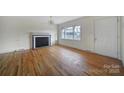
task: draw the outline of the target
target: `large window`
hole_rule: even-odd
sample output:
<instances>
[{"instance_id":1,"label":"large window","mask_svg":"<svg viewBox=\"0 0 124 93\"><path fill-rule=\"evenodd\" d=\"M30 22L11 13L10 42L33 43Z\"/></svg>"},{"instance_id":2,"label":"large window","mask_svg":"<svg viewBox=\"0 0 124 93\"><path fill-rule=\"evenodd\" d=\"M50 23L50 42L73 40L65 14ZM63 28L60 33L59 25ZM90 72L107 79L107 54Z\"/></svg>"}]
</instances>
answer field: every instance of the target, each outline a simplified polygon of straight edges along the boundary
<instances>
[{"instance_id":1,"label":"large window","mask_svg":"<svg viewBox=\"0 0 124 93\"><path fill-rule=\"evenodd\" d=\"M64 36L65 34L65 39L73 39L73 27L67 27L69 28L65 28L65 33Z\"/></svg>"},{"instance_id":2,"label":"large window","mask_svg":"<svg viewBox=\"0 0 124 93\"><path fill-rule=\"evenodd\" d=\"M80 26L75 26L73 27L69 27L62 29L62 34L61 32L62 38L62 39L66 39L75 40L80 40Z\"/></svg>"}]
</instances>

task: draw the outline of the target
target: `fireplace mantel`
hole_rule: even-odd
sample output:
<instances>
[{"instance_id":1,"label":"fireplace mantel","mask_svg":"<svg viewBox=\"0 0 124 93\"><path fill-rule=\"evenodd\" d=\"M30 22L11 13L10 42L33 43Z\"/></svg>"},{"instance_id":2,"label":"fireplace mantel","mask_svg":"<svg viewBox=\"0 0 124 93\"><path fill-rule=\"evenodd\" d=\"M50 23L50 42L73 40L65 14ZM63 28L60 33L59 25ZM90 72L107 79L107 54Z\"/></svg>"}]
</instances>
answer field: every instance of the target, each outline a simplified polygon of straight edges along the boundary
<instances>
[{"instance_id":1,"label":"fireplace mantel","mask_svg":"<svg viewBox=\"0 0 124 93\"><path fill-rule=\"evenodd\" d=\"M52 35L50 33L40 32L31 32L31 35Z\"/></svg>"}]
</instances>

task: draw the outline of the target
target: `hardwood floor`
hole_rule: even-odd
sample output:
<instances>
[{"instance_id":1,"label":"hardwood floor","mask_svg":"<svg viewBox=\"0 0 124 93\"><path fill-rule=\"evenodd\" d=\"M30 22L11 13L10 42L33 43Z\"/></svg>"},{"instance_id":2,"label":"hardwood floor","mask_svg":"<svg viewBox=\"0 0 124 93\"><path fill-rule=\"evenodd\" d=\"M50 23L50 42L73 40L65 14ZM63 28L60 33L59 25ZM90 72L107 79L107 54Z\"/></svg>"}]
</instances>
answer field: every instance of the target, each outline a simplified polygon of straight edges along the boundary
<instances>
[{"instance_id":1,"label":"hardwood floor","mask_svg":"<svg viewBox=\"0 0 124 93\"><path fill-rule=\"evenodd\" d=\"M3 54L0 55L0 75L3 76L61 76L65 75L66 76L70 76L75 75L73 76L86 75L96 76L117 75L124 75L124 70L121 64L121 61L112 58L99 55L92 53L71 48L62 46L55 45L57 46L47 47L31 50L26 50L18 52L17 51L15 52Z\"/></svg>"}]
</instances>

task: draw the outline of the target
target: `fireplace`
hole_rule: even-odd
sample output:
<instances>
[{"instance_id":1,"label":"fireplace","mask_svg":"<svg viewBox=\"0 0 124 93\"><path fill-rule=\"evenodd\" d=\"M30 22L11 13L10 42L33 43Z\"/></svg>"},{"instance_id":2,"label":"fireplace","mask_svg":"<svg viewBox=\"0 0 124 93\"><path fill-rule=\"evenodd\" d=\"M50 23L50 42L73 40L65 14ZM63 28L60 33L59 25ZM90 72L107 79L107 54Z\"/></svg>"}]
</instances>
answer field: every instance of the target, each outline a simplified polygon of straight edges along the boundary
<instances>
[{"instance_id":1,"label":"fireplace","mask_svg":"<svg viewBox=\"0 0 124 93\"><path fill-rule=\"evenodd\" d=\"M51 35L32 35L32 48L38 48L48 46L52 45L51 44Z\"/></svg>"}]
</instances>

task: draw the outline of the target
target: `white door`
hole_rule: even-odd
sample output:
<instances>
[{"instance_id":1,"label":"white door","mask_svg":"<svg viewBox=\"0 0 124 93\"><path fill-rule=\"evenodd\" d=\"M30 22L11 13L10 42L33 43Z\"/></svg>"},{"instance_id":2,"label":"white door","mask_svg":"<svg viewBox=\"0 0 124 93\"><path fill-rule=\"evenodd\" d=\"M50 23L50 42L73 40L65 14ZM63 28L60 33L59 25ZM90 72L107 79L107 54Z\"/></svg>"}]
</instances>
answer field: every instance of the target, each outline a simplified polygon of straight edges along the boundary
<instances>
[{"instance_id":1,"label":"white door","mask_svg":"<svg viewBox=\"0 0 124 93\"><path fill-rule=\"evenodd\" d=\"M104 17L106 18L96 19L95 22L95 51L96 53L112 57L117 58L117 17Z\"/></svg>"}]
</instances>

